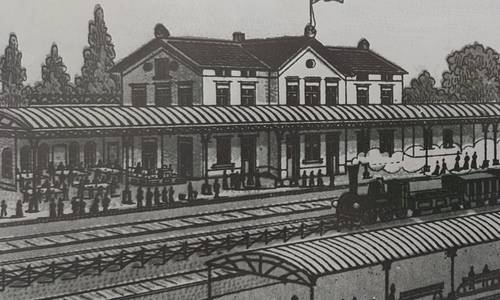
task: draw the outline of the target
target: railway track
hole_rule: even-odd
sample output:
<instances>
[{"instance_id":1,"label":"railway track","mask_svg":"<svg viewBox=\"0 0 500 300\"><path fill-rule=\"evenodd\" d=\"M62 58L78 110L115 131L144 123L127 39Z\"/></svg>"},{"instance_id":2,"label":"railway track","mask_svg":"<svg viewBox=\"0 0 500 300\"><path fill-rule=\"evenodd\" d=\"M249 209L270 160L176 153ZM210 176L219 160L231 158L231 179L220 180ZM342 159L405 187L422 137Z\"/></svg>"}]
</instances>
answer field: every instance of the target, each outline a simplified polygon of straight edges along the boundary
<instances>
[{"instance_id":1,"label":"railway track","mask_svg":"<svg viewBox=\"0 0 500 300\"><path fill-rule=\"evenodd\" d=\"M179 217L137 221L117 224L105 225L97 226L93 228L86 228L70 230L60 232L35 234L18 237L5 237L0 239L0 255L4 254L48 248L57 247L115 239L145 235L172 232L184 229L188 229L239 222L262 219L272 217L283 216L325 210L330 209L330 199L318 199L307 201L298 201L285 204L277 204L243 208L233 209L217 212L203 213Z\"/></svg>"}]
</instances>

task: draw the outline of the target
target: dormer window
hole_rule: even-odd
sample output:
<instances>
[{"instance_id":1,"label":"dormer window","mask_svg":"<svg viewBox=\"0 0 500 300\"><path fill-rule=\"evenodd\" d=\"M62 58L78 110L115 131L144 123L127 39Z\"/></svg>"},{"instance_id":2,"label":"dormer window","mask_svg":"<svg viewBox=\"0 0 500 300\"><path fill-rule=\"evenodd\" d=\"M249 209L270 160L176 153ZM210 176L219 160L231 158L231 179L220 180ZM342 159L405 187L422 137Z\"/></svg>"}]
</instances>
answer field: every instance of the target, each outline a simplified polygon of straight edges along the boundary
<instances>
[{"instance_id":1,"label":"dormer window","mask_svg":"<svg viewBox=\"0 0 500 300\"><path fill-rule=\"evenodd\" d=\"M241 77L256 77L256 71L254 70L241 70Z\"/></svg>"},{"instance_id":2,"label":"dormer window","mask_svg":"<svg viewBox=\"0 0 500 300\"><path fill-rule=\"evenodd\" d=\"M154 79L158 80L162 80L169 79L169 64L170 62L168 58L158 58L154 60L155 70L155 74Z\"/></svg>"},{"instance_id":3,"label":"dormer window","mask_svg":"<svg viewBox=\"0 0 500 300\"><path fill-rule=\"evenodd\" d=\"M381 74L381 80L384 81L393 81L393 75L391 74Z\"/></svg>"}]
</instances>

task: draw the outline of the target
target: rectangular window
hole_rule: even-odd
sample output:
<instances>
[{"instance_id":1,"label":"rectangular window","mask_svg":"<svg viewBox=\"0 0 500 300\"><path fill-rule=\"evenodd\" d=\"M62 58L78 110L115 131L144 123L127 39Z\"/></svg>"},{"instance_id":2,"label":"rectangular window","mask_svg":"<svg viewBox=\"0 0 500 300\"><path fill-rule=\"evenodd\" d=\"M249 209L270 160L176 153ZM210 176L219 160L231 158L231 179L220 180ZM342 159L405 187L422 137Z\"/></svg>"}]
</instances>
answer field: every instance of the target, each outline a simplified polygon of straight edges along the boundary
<instances>
[{"instance_id":1,"label":"rectangular window","mask_svg":"<svg viewBox=\"0 0 500 300\"><path fill-rule=\"evenodd\" d=\"M192 82L180 82L178 86L178 105L181 106L192 106L193 104L193 87Z\"/></svg>"},{"instance_id":2,"label":"rectangular window","mask_svg":"<svg viewBox=\"0 0 500 300\"><path fill-rule=\"evenodd\" d=\"M287 79L286 95L287 105L294 106L300 105L299 104L299 91L300 93L299 84L299 80L297 79Z\"/></svg>"},{"instance_id":3,"label":"rectangular window","mask_svg":"<svg viewBox=\"0 0 500 300\"><path fill-rule=\"evenodd\" d=\"M231 138L232 137L229 136L225 137L216 137L216 146L217 164L220 165L224 165L231 164Z\"/></svg>"},{"instance_id":4,"label":"rectangular window","mask_svg":"<svg viewBox=\"0 0 500 300\"><path fill-rule=\"evenodd\" d=\"M158 58L154 60L155 70L155 74L154 79L157 80L161 80L170 79L169 72L169 62L170 62L168 58Z\"/></svg>"},{"instance_id":5,"label":"rectangular window","mask_svg":"<svg viewBox=\"0 0 500 300\"><path fill-rule=\"evenodd\" d=\"M242 83L241 86L241 105L246 106L252 106L256 105L256 84L254 83Z\"/></svg>"},{"instance_id":6,"label":"rectangular window","mask_svg":"<svg viewBox=\"0 0 500 300\"><path fill-rule=\"evenodd\" d=\"M136 85L131 85L131 98L132 106L137 107L146 106L147 104L147 94L146 85L144 84L140 84Z\"/></svg>"},{"instance_id":7,"label":"rectangular window","mask_svg":"<svg viewBox=\"0 0 500 300\"><path fill-rule=\"evenodd\" d=\"M320 105L320 81L309 81L309 80L305 82L305 105L311 106L315 106Z\"/></svg>"},{"instance_id":8,"label":"rectangular window","mask_svg":"<svg viewBox=\"0 0 500 300\"><path fill-rule=\"evenodd\" d=\"M393 81L393 75L391 74L381 74L381 80L384 81Z\"/></svg>"},{"instance_id":9,"label":"rectangular window","mask_svg":"<svg viewBox=\"0 0 500 300\"><path fill-rule=\"evenodd\" d=\"M321 148L320 150L321 141L320 134L307 134L309 135L305 135L305 160L309 162L313 162L322 160L321 159Z\"/></svg>"},{"instance_id":10,"label":"rectangular window","mask_svg":"<svg viewBox=\"0 0 500 300\"><path fill-rule=\"evenodd\" d=\"M453 148L454 141L453 140L453 131L450 129L444 129L443 132L443 147L446 148Z\"/></svg>"},{"instance_id":11,"label":"rectangular window","mask_svg":"<svg viewBox=\"0 0 500 300\"><path fill-rule=\"evenodd\" d=\"M357 85L357 104L360 105L368 105L369 103L369 86L363 85Z\"/></svg>"},{"instance_id":12,"label":"rectangular window","mask_svg":"<svg viewBox=\"0 0 500 300\"><path fill-rule=\"evenodd\" d=\"M380 140L380 152L383 153L388 153L390 157L394 152L394 131L392 130L381 130L380 132L379 130Z\"/></svg>"},{"instance_id":13,"label":"rectangular window","mask_svg":"<svg viewBox=\"0 0 500 300\"><path fill-rule=\"evenodd\" d=\"M256 71L254 70L241 70L241 77L256 77Z\"/></svg>"},{"instance_id":14,"label":"rectangular window","mask_svg":"<svg viewBox=\"0 0 500 300\"><path fill-rule=\"evenodd\" d=\"M229 69L220 68L215 70L215 73L217 77L230 77L231 75L231 70Z\"/></svg>"},{"instance_id":15,"label":"rectangular window","mask_svg":"<svg viewBox=\"0 0 500 300\"><path fill-rule=\"evenodd\" d=\"M363 153L367 154L370 149L370 134L369 129L366 129L356 132L357 138L357 150L358 154Z\"/></svg>"},{"instance_id":16,"label":"rectangular window","mask_svg":"<svg viewBox=\"0 0 500 300\"><path fill-rule=\"evenodd\" d=\"M393 95L393 86L391 85L382 85L381 88L381 104L388 105L394 104L392 103L394 102Z\"/></svg>"},{"instance_id":17,"label":"rectangular window","mask_svg":"<svg viewBox=\"0 0 500 300\"><path fill-rule=\"evenodd\" d=\"M359 81L368 81L369 77L367 73L360 73L356 75L356 79Z\"/></svg>"},{"instance_id":18,"label":"rectangular window","mask_svg":"<svg viewBox=\"0 0 500 300\"><path fill-rule=\"evenodd\" d=\"M155 105L158 106L171 106L172 102L171 85L169 84L156 84L155 87Z\"/></svg>"},{"instance_id":19,"label":"rectangular window","mask_svg":"<svg viewBox=\"0 0 500 300\"><path fill-rule=\"evenodd\" d=\"M327 80L326 83L326 105L329 106L333 106L339 104L339 90L338 86L339 84L337 80L330 80L332 81Z\"/></svg>"},{"instance_id":20,"label":"rectangular window","mask_svg":"<svg viewBox=\"0 0 500 300\"><path fill-rule=\"evenodd\" d=\"M424 145L424 149L432 149L433 143L433 133L431 128L424 128L423 133Z\"/></svg>"},{"instance_id":21,"label":"rectangular window","mask_svg":"<svg viewBox=\"0 0 500 300\"><path fill-rule=\"evenodd\" d=\"M216 105L221 106L229 106L230 104L230 86L229 82L218 82L220 83L216 83Z\"/></svg>"}]
</instances>

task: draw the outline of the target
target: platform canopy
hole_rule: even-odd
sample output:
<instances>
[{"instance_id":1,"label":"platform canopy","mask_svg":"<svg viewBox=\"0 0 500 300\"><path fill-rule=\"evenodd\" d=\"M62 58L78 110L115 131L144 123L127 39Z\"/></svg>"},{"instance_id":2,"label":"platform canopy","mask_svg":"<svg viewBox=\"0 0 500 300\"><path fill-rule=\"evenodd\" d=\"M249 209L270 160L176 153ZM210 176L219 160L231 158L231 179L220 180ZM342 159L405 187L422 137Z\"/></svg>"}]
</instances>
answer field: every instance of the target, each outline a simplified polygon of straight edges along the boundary
<instances>
[{"instance_id":1,"label":"platform canopy","mask_svg":"<svg viewBox=\"0 0 500 300\"><path fill-rule=\"evenodd\" d=\"M390 262L456 249L492 242L500 241L500 212L492 212L407 225L322 238L225 255L207 262L209 267L235 271L241 274L251 274L270 278L281 281L313 286L319 277L382 264L386 262Z\"/></svg>"},{"instance_id":2,"label":"platform canopy","mask_svg":"<svg viewBox=\"0 0 500 300\"><path fill-rule=\"evenodd\" d=\"M40 132L79 131L89 130L95 131L123 129L152 130L166 130L187 129L193 131L200 130L233 130L241 127L254 129L267 128L297 128L297 129L384 125L436 123L497 122L500 115L500 104L437 104L435 105L377 105L297 106L268 105L248 106L224 106L158 107L154 106L142 107L120 106L39 106L16 108L0 108L0 126L26 130L33 133Z\"/></svg>"}]
</instances>

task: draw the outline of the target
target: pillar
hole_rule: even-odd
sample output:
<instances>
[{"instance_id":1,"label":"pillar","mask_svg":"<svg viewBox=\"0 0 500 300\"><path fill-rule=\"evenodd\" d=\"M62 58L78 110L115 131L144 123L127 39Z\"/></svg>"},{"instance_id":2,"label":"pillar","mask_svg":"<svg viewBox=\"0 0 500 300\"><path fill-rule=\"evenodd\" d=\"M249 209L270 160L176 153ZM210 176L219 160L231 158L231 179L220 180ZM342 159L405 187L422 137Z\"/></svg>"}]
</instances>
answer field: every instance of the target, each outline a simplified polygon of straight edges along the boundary
<instances>
[{"instance_id":1,"label":"pillar","mask_svg":"<svg viewBox=\"0 0 500 300\"><path fill-rule=\"evenodd\" d=\"M310 300L314 300L314 285L311 285L310 288Z\"/></svg>"},{"instance_id":2,"label":"pillar","mask_svg":"<svg viewBox=\"0 0 500 300\"><path fill-rule=\"evenodd\" d=\"M389 299L389 289L390 275L390 271L392 263L391 261L386 261L382 263L382 268L385 274L384 293L384 299Z\"/></svg>"},{"instance_id":3,"label":"pillar","mask_svg":"<svg viewBox=\"0 0 500 300\"><path fill-rule=\"evenodd\" d=\"M208 134L204 134L201 136L202 148L203 155L204 171L204 176L205 180L208 180L209 175L208 172L208 144L210 140L210 136Z\"/></svg>"},{"instance_id":4,"label":"pillar","mask_svg":"<svg viewBox=\"0 0 500 300\"><path fill-rule=\"evenodd\" d=\"M423 168L423 174L425 174L430 171L429 159L428 154L429 146L433 147L432 146L432 142L431 145L427 145L427 147L425 147L425 164ZM423 132L424 146L425 146L428 134L431 129L431 127L429 126L424 126L423 128Z\"/></svg>"},{"instance_id":5,"label":"pillar","mask_svg":"<svg viewBox=\"0 0 500 300\"><path fill-rule=\"evenodd\" d=\"M39 176L38 171L39 173L38 166L38 148L39 140L37 139L30 139L29 141L31 148L32 152L31 159L32 164L33 184L33 190L40 184L39 180Z\"/></svg>"},{"instance_id":6,"label":"pillar","mask_svg":"<svg viewBox=\"0 0 500 300\"><path fill-rule=\"evenodd\" d=\"M452 300L456 299L455 294L455 283L454 278L455 274L455 259L457 255L457 250L456 248L452 248L447 250L446 251L446 256L451 259L450 260L450 287L451 291L450 292L447 299Z\"/></svg>"},{"instance_id":7,"label":"pillar","mask_svg":"<svg viewBox=\"0 0 500 300\"><path fill-rule=\"evenodd\" d=\"M122 138L122 144L125 150L125 165L124 169L125 175L125 187L122 193L122 203L125 204L133 204L132 198L131 195L129 179L129 164L130 146L131 142L130 137L124 136Z\"/></svg>"},{"instance_id":8,"label":"pillar","mask_svg":"<svg viewBox=\"0 0 500 300\"><path fill-rule=\"evenodd\" d=\"M493 125L492 123L493 129L493 133L494 149L494 156L493 163L491 164L495 165L493 166L500 165L500 163L498 159L497 152L497 136L498 124L494 123Z\"/></svg>"},{"instance_id":9,"label":"pillar","mask_svg":"<svg viewBox=\"0 0 500 300\"><path fill-rule=\"evenodd\" d=\"M212 268L209 264L207 271L207 298L208 300L212 300Z\"/></svg>"},{"instance_id":10,"label":"pillar","mask_svg":"<svg viewBox=\"0 0 500 300\"><path fill-rule=\"evenodd\" d=\"M489 166L489 161L487 157L487 139L489 124L487 123L482 125L482 128L484 136L484 159L482 164L482 168L488 168Z\"/></svg>"},{"instance_id":11,"label":"pillar","mask_svg":"<svg viewBox=\"0 0 500 300\"><path fill-rule=\"evenodd\" d=\"M281 179L282 173L282 148L283 132L281 131L276 131L277 149L277 168L278 172L277 177L277 183L276 185L277 187L282 185L282 177Z\"/></svg>"}]
</instances>

